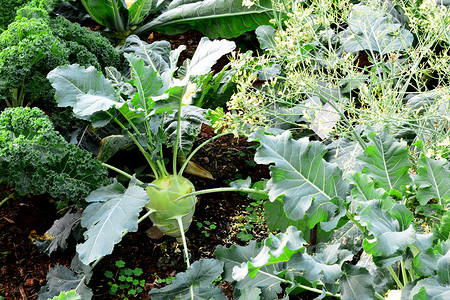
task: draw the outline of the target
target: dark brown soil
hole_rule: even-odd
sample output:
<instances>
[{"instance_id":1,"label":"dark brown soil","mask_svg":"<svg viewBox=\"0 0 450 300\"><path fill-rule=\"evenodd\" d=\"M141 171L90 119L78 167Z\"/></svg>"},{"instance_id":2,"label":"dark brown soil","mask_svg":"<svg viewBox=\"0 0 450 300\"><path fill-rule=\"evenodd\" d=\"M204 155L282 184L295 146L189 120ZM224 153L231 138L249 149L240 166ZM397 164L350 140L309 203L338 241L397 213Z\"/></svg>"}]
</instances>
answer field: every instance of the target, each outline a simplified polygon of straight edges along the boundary
<instances>
[{"instance_id":1,"label":"dark brown soil","mask_svg":"<svg viewBox=\"0 0 450 300\"><path fill-rule=\"evenodd\" d=\"M73 248L65 253L48 256L40 253L30 240L35 235L43 235L50 227L55 219L59 217L50 197L32 197L11 199L0 208L0 265L2 266L0 276L0 295L8 299L36 299L40 286L44 285L47 271L57 263L68 267L75 252ZM173 238L164 236L159 239L151 239L147 233L152 225L150 220L145 220L139 226L138 232L127 234L111 255L107 256L95 267L93 276L89 284L95 295L94 299L121 299L116 296L109 295L108 279L104 276L105 271L117 272L116 260L123 260L129 268L142 268L143 274L138 278L145 281L145 289L136 299L150 299L147 292L153 288L158 288L164 285L159 279L166 279L186 269L182 253L182 245ZM192 261L213 256L216 245L247 244L236 235L245 230L242 226L251 222L244 217L250 213L246 210L252 201L237 193L218 193L199 196L197 207L193 222L187 234L188 246ZM191 175L186 176L192 181L198 190L227 186L226 182L249 176L255 181L268 177L268 170L266 166L255 165L252 159L255 149L254 143L249 143L243 138L237 139L230 135L216 140L199 151L193 160L214 175L214 180L201 178ZM266 237L267 233L260 223L253 222L253 238L260 239ZM198 143L213 136L212 130L204 125ZM223 283L223 291L231 298L232 289L229 284ZM216 229L206 229L205 222L216 225ZM1 195L5 197L10 191L4 189ZM197 225L197 221L203 224L201 228ZM242 224L239 228L236 224Z\"/></svg>"}]
</instances>

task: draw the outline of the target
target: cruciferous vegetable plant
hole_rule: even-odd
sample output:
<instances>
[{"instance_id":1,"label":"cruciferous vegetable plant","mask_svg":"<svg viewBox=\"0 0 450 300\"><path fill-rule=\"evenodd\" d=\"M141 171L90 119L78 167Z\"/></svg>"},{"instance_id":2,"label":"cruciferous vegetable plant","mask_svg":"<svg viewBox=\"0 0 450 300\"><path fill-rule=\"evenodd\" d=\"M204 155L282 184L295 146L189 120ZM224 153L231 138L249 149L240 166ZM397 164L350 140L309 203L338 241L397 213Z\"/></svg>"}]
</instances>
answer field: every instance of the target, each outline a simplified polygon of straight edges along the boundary
<instances>
[{"instance_id":1,"label":"cruciferous vegetable plant","mask_svg":"<svg viewBox=\"0 0 450 300\"><path fill-rule=\"evenodd\" d=\"M47 75L56 91L55 96L59 106L70 106L78 118L91 121L94 127L100 127L114 121L122 130L123 134L120 138L133 141L144 156L153 174L154 180L150 183L146 183L110 165L103 163L108 167L130 178L130 183L127 188L116 181L109 185L93 191L86 199L89 204L83 212L81 219L81 226L87 229L84 233L85 242L77 245L77 256L72 267L75 273L63 267L58 267L51 270L47 278L49 283L41 291L40 296L43 300L57 295L62 291L74 290L85 299L92 297L92 292L84 285L89 278L90 271L103 256L112 253L114 245L118 243L127 232L137 231L139 222L148 217L164 233L182 240L187 266L190 267L184 234L191 222L197 200L195 195L219 191L243 190L239 187L205 190L196 192L193 184L182 175L195 151L191 151L194 139L199 132L202 124L208 122L205 118L206 110L189 104L190 98L195 91L195 79L210 72L211 68L220 57L232 51L235 47L234 42L223 40L211 41L207 38L203 38L191 60L184 63L178 73L183 75L179 78L175 77L176 65L180 53L185 46L172 50L169 42L163 41L148 44L142 41L136 36L129 36L122 50L130 68L121 72L114 68L107 68L105 75L93 67L86 68L78 65L69 65L56 68ZM167 168L163 154L163 145L171 147L173 155L171 168ZM190 285L187 292L192 299L202 291ZM187 157L179 168L177 164L179 156ZM54 278L64 278L65 285L61 285L61 281L55 282ZM139 219L139 215L145 206L147 213ZM58 243L57 233L51 243ZM76 270L85 270L77 274ZM206 290L212 288L209 283ZM92 263L89 270L85 268Z\"/></svg>"}]
</instances>

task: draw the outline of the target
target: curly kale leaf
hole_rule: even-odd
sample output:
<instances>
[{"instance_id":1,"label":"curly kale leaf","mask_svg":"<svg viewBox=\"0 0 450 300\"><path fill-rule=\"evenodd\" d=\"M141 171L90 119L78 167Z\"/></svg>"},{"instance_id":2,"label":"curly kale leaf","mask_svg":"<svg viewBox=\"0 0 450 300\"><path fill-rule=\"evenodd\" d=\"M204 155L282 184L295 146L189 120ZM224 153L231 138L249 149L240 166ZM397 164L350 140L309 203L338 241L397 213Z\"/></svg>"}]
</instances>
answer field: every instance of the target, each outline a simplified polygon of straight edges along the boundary
<instances>
[{"instance_id":1,"label":"curly kale leaf","mask_svg":"<svg viewBox=\"0 0 450 300\"><path fill-rule=\"evenodd\" d=\"M0 180L14 187L19 194L41 194L48 193L53 197L67 201L73 201L77 202L84 198L92 191L108 183L106 168L88 152L83 150L72 144L67 143L59 133L53 129L53 125L47 116L38 108L7 108L0 115Z\"/></svg>"},{"instance_id":2,"label":"curly kale leaf","mask_svg":"<svg viewBox=\"0 0 450 300\"><path fill-rule=\"evenodd\" d=\"M16 15L16 11L24 4L28 1L26 0L0 0L0 30L2 29L6 29L8 25L9 24L13 21Z\"/></svg>"},{"instance_id":3,"label":"curly kale leaf","mask_svg":"<svg viewBox=\"0 0 450 300\"><path fill-rule=\"evenodd\" d=\"M61 17L50 17L49 12L57 1L36 0L18 10L16 19L0 36L0 97L6 100L7 106L22 106L27 103L39 100L43 103L54 103L51 85L46 79L48 72L61 65L77 63L86 66L93 66L100 69L109 66L120 66L120 56L108 40L98 33L82 27L78 23L73 23ZM34 82L43 83L37 86Z\"/></svg>"}]
</instances>

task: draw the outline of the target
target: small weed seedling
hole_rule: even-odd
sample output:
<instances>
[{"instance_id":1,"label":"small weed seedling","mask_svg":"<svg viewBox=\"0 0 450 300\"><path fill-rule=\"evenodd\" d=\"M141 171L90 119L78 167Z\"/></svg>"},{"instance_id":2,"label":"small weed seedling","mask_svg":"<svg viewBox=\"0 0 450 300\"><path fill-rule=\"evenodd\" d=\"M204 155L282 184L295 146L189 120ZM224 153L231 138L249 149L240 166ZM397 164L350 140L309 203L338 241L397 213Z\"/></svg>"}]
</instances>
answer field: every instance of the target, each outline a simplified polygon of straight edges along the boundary
<instances>
[{"instance_id":1,"label":"small weed seedling","mask_svg":"<svg viewBox=\"0 0 450 300\"><path fill-rule=\"evenodd\" d=\"M110 285L110 289L109 293L112 295L116 295L120 297L120 299L128 300L130 296L131 297L135 297L139 294L143 292L143 288L145 285L145 279L139 280L140 274L141 276L143 272L141 268L129 269L131 268L125 268L125 262L121 260L117 260L115 264L118 269L115 274L109 270L104 273L105 277L112 279L107 283Z\"/></svg>"},{"instance_id":2,"label":"small weed seedling","mask_svg":"<svg viewBox=\"0 0 450 300\"><path fill-rule=\"evenodd\" d=\"M206 237L210 237L210 235L209 231L217 228L217 226L208 221L204 221L203 223L199 222L197 222L197 226L200 230L201 229L203 228L202 232L205 236Z\"/></svg>"}]
</instances>

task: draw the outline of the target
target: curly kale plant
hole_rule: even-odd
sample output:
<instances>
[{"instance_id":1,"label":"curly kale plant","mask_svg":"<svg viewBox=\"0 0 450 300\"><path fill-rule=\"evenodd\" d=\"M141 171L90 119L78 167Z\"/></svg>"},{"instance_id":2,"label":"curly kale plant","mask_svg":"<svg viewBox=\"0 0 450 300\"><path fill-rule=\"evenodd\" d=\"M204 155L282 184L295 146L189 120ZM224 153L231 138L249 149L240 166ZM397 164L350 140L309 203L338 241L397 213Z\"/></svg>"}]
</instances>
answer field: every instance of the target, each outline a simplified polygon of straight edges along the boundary
<instances>
[{"instance_id":1,"label":"curly kale plant","mask_svg":"<svg viewBox=\"0 0 450 300\"><path fill-rule=\"evenodd\" d=\"M26 0L1 0L0 3L0 30L3 30L7 28L8 24L10 24L14 19L16 15L16 11L23 5L28 1Z\"/></svg>"},{"instance_id":2,"label":"curly kale plant","mask_svg":"<svg viewBox=\"0 0 450 300\"><path fill-rule=\"evenodd\" d=\"M106 66L116 66L120 63L119 55L112 45L107 40L99 34L61 17L50 17L49 12L53 8L52 1L40 1L36 0L20 9L14 22L0 36L0 95L6 101L6 105L16 107L38 100L44 102L53 101L51 87L46 78L48 72L58 66L68 64L77 63L81 65L102 68Z\"/></svg>"},{"instance_id":3,"label":"curly kale plant","mask_svg":"<svg viewBox=\"0 0 450 300\"><path fill-rule=\"evenodd\" d=\"M41 194L48 193L53 197L65 200L65 203L82 199L92 191L108 183L106 168L102 166L100 162L93 158L89 152L80 149L75 145L67 143L63 137L56 131L48 117L39 108L6 108L0 115L0 181L13 186L19 194Z\"/></svg>"}]
</instances>

